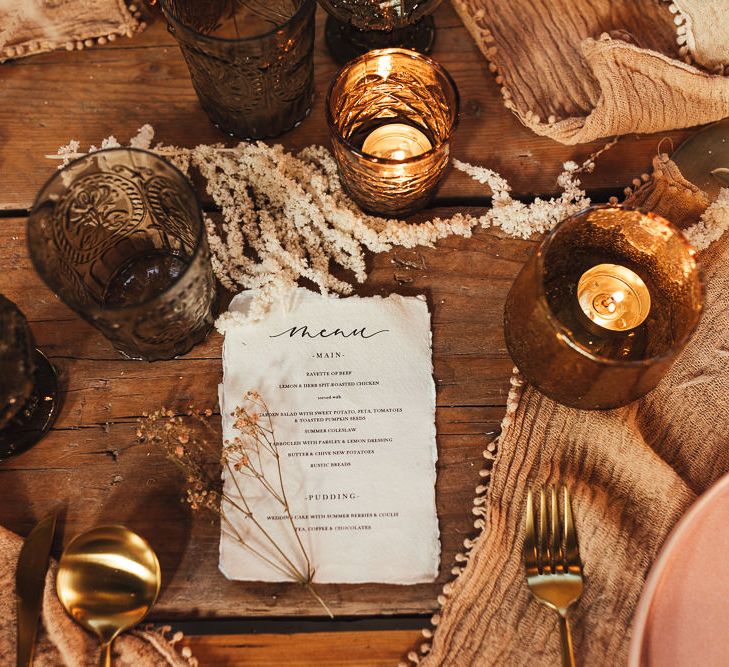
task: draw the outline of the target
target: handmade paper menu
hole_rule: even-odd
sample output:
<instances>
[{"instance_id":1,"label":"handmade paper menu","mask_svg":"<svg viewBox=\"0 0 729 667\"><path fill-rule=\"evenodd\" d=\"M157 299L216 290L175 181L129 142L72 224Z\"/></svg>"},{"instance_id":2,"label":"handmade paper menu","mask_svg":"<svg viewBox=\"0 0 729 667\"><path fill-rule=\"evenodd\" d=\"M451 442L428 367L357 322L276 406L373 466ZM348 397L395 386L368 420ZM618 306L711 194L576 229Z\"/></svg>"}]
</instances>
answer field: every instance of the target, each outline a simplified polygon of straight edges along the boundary
<instances>
[{"instance_id":1,"label":"handmade paper menu","mask_svg":"<svg viewBox=\"0 0 729 667\"><path fill-rule=\"evenodd\" d=\"M370 582L409 584L434 580L438 572L440 548L435 499L435 387L432 374L430 315L424 297L330 298L299 288L288 302L275 304L264 320L234 325L226 331L223 353L224 374L220 394L224 441L236 436L232 413L246 391L255 390L265 399L274 427L286 491L298 533L316 569L315 582L361 583ZM236 495L236 481L243 489L252 510L266 530L286 552L296 554L295 535L276 501L242 472L224 472L225 492ZM283 581L285 576L230 536L230 531L221 530L220 569L229 579ZM258 549L275 558L272 547L241 513L225 505L222 526L229 522ZM252 297L248 292L234 298L230 310L246 312Z\"/></svg>"}]
</instances>

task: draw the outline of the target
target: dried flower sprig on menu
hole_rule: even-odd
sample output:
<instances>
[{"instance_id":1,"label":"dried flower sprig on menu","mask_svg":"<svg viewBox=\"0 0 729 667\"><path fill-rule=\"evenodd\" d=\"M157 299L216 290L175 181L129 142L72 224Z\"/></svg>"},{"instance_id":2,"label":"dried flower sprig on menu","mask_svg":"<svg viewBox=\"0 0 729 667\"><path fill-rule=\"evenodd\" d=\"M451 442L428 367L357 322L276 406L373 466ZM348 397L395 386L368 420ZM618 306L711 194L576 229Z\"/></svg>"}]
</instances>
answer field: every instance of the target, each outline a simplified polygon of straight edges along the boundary
<instances>
[{"instance_id":1,"label":"dried flower sprig on menu","mask_svg":"<svg viewBox=\"0 0 729 667\"><path fill-rule=\"evenodd\" d=\"M273 425L266 403L256 391L245 394L241 403L233 412L234 426L239 434L219 447L217 433L211 424L212 410L199 411L191 407L183 417L164 407L139 419L136 435L139 442L162 447L167 458L182 470L187 484L184 499L192 509L209 511L219 515L222 530L237 543L286 577L303 585L331 617L332 612L313 587L315 569L298 533L289 504ZM295 553L287 553L260 521L249 500L253 494L258 495L261 489L280 505L296 543ZM258 539L270 547L270 552L264 553L244 535L229 518L230 511L238 512L247 519ZM224 491L221 479L221 466L233 482L237 493L233 496Z\"/></svg>"}]
</instances>

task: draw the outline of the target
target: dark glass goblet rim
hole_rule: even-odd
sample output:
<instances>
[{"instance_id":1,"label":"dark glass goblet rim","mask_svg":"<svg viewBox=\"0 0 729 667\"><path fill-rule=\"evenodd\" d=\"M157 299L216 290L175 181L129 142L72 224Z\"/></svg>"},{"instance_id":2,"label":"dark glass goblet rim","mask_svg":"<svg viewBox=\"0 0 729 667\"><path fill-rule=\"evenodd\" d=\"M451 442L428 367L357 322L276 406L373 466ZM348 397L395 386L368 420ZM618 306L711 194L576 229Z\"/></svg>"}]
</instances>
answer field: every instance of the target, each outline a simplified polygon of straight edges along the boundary
<instances>
[{"instance_id":1,"label":"dark glass goblet rim","mask_svg":"<svg viewBox=\"0 0 729 667\"><path fill-rule=\"evenodd\" d=\"M281 31L298 22L308 14L316 9L317 0L302 0L300 5L291 17L265 32L245 37L228 38L207 34L200 31L176 17L169 7L171 0L159 0L159 5L166 20L173 25L175 29L180 28L192 38L212 44L220 44L253 43L267 38Z\"/></svg>"},{"instance_id":2,"label":"dark glass goblet rim","mask_svg":"<svg viewBox=\"0 0 729 667\"><path fill-rule=\"evenodd\" d=\"M703 309L705 290L700 264L696 259L696 252L678 227L660 215L623 205L597 204L581 210L567 217L554 227L543 239L536 251L536 267L539 278L537 286L537 300L546 320L569 347L586 358L605 366L622 367L645 367L652 366L658 361L674 357L677 350L681 350L697 328ZM672 234L684 247L695 268L694 276L698 284L699 301L695 320L682 336L673 342L673 345L659 354L639 360L622 360L600 356L593 353L576 343L572 338L570 330L564 325L550 307L544 287L544 278L546 274L544 260L551 243L559 235L562 224L579 217L585 216L593 211L609 209L636 212L666 226Z\"/></svg>"},{"instance_id":3,"label":"dark glass goblet rim","mask_svg":"<svg viewBox=\"0 0 729 667\"><path fill-rule=\"evenodd\" d=\"M443 145L449 143L459 123L460 111L460 95L456 84L449 72L438 62L427 56L412 50L396 47L382 49L375 49L361 55L342 66L330 84L325 100L325 108L328 127L332 138L350 152L360 158L374 164L395 165L413 164L427 158L441 149ZM334 90L337 84L346 74L348 70L366 60L382 55L395 54L405 56L425 63L442 76L452 90L454 100L452 118L447 134L443 139L439 138L429 150L423 153L402 159L396 159L374 156L363 151L342 135L333 116L331 103Z\"/></svg>"},{"instance_id":4,"label":"dark glass goblet rim","mask_svg":"<svg viewBox=\"0 0 729 667\"><path fill-rule=\"evenodd\" d=\"M39 190L36 196L28 217L27 226L29 227L38 211L48 199L46 192L54 183L63 178L62 174L75 165L89 161L100 154L123 153L137 153L146 155L170 168L180 180L181 187L186 188L196 204L194 214L198 227L194 250L190 257L185 259L185 268L164 290L144 300L126 305L108 306L102 307L98 305L84 308L90 312L132 312L159 300L163 300L183 279L195 262L201 252L206 249L206 230L199 198L189 178L176 166L153 151L132 147L113 147L92 152L74 159L50 176ZM46 278L45 268L39 265L32 247L30 234L26 234L26 241L31 261L36 272L50 290L57 294L56 288Z\"/></svg>"}]
</instances>

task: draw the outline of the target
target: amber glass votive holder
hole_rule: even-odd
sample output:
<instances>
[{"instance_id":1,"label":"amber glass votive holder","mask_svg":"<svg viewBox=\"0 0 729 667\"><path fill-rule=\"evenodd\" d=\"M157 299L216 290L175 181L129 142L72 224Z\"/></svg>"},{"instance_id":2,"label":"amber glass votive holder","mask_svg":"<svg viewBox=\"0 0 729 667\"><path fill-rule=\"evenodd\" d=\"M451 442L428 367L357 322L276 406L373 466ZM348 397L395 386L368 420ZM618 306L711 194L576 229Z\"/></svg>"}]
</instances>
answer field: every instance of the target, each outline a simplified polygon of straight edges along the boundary
<instances>
[{"instance_id":1,"label":"amber glass votive holder","mask_svg":"<svg viewBox=\"0 0 729 667\"><path fill-rule=\"evenodd\" d=\"M589 208L563 221L547 236L519 273L508 295L505 312L505 338L510 355L525 378L540 391L561 404L584 409L606 409L625 405L651 391L666 373L697 326L702 309L702 283L694 252L679 229L658 215L620 207L600 206Z\"/></svg>"},{"instance_id":2,"label":"amber glass votive holder","mask_svg":"<svg viewBox=\"0 0 729 667\"><path fill-rule=\"evenodd\" d=\"M171 164L149 151L120 148L95 152L75 160L51 177L37 196L28 221L28 243L33 264L45 283L71 308L100 330L124 357L151 361L169 359L185 353L206 336L213 324L216 289L201 210L189 180Z\"/></svg>"},{"instance_id":3,"label":"amber glass votive holder","mask_svg":"<svg viewBox=\"0 0 729 667\"><path fill-rule=\"evenodd\" d=\"M36 347L26 318L12 301L0 294L0 461L23 452L41 439L53 424L58 411L57 379L55 370L48 360Z\"/></svg>"},{"instance_id":4,"label":"amber glass votive holder","mask_svg":"<svg viewBox=\"0 0 729 667\"><path fill-rule=\"evenodd\" d=\"M176 39L188 66L193 84L201 105L213 123L226 133L245 139L255 139L275 137L297 125L310 112L313 96L313 53L316 0L159 0L170 31Z\"/></svg>"},{"instance_id":5,"label":"amber glass votive holder","mask_svg":"<svg viewBox=\"0 0 729 667\"><path fill-rule=\"evenodd\" d=\"M370 51L342 68L331 85L326 99L326 110L333 148L343 187L354 201L366 212L388 216L405 216L426 206L435 194L449 160L450 141L457 124L459 109L459 97L455 83L445 69L430 58L409 50L394 48ZM415 137L401 136L402 144L394 143L395 150L376 151L368 148L374 135L387 135L390 128L398 128Z\"/></svg>"}]
</instances>

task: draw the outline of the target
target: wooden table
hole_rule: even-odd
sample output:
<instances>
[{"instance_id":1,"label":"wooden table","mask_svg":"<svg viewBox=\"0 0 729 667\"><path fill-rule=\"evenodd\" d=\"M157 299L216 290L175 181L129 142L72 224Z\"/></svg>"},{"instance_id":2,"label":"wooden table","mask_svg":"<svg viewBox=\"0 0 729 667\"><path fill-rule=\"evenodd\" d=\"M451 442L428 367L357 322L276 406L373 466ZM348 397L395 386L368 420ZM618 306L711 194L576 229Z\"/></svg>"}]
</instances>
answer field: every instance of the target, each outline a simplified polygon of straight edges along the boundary
<instances>
[{"instance_id":1,"label":"wooden table","mask_svg":"<svg viewBox=\"0 0 729 667\"><path fill-rule=\"evenodd\" d=\"M472 239L449 238L434 249L397 250L370 258L370 277L360 294L426 293L433 315L434 359L437 394L438 467L437 500L443 546L441 572L437 583L403 587L378 585L320 586L320 592L338 617L334 623L320 619L320 609L298 586L228 582L217 570L219 527L207 518L191 515L179 501L182 481L159 454L135 443L135 420L142 412L163 405L182 410L190 401L213 406L221 373L221 336L214 334L182 359L153 364L120 359L107 341L54 297L32 269L25 243L25 222L35 194L57 165L43 156L75 137L85 149L112 134L124 144L144 122L154 124L159 142L184 146L225 140L200 109L178 47L158 21L137 37L81 52L47 54L0 65L0 291L17 303L29 318L38 343L61 372L63 408L52 433L34 449L0 466L0 524L24 535L52 507L65 506L54 550L56 556L75 533L101 522L123 522L148 537L160 556L165 584L152 620L182 628L201 665L382 665L396 662L419 644L420 630L437 607L439 588L450 579L454 556L474 532L471 502L482 465L482 450L496 431L504 409L511 367L502 338L502 307L511 282L535 243L513 240L496 231L479 230ZM458 158L494 168L509 180L516 194L526 199L557 192L555 180L565 159L580 161L605 143L568 147L531 134L505 107L485 61L449 4L436 11L438 34L434 56L448 68L460 90L463 109L452 153ZM596 171L583 179L594 201L604 201L649 168L661 136L629 136L600 158ZM289 149L328 141L323 109L323 96L336 68L323 47L320 28L315 56L316 100L310 117L280 140ZM465 175L451 170L432 209L416 216L419 220L460 209L476 213L489 203L489 192ZM670 132L676 146L687 132ZM409 268L415 257L423 268Z\"/></svg>"}]
</instances>

